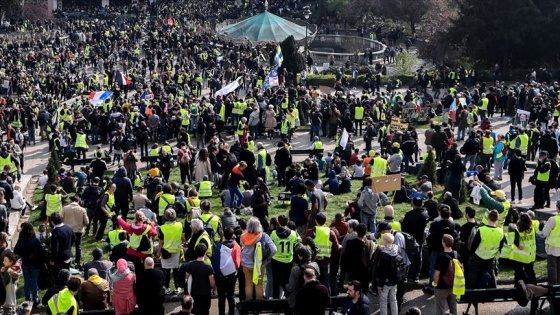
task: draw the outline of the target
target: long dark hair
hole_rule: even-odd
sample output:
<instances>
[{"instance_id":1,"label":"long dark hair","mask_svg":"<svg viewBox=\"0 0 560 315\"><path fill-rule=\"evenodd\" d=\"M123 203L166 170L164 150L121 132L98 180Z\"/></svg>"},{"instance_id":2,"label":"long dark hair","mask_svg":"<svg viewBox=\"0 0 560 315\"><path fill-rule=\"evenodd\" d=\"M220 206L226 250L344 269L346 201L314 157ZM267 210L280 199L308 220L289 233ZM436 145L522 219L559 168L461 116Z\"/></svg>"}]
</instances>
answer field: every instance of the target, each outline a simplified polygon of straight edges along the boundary
<instances>
[{"instance_id":1,"label":"long dark hair","mask_svg":"<svg viewBox=\"0 0 560 315\"><path fill-rule=\"evenodd\" d=\"M31 240L32 238L36 237L33 225L32 224L28 222L25 222L20 225L21 230L19 234L19 239L27 240Z\"/></svg>"},{"instance_id":2,"label":"long dark hair","mask_svg":"<svg viewBox=\"0 0 560 315\"><path fill-rule=\"evenodd\" d=\"M528 214L526 213L521 213L519 217L519 220L517 224L518 230L520 232L531 232L532 228L532 221Z\"/></svg>"}]
</instances>

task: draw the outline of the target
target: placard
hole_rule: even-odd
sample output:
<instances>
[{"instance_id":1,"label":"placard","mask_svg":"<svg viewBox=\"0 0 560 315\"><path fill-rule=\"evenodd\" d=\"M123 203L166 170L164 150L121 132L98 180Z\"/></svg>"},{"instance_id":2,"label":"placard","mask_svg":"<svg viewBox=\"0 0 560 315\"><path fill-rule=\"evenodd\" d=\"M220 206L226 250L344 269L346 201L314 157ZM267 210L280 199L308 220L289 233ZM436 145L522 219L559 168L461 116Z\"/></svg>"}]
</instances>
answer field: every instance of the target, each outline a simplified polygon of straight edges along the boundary
<instances>
[{"instance_id":1,"label":"placard","mask_svg":"<svg viewBox=\"0 0 560 315\"><path fill-rule=\"evenodd\" d=\"M397 117L392 117L390 127L394 130L406 130L408 129L408 125L407 123L403 123L401 122L401 118Z\"/></svg>"},{"instance_id":2,"label":"placard","mask_svg":"<svg viewBox=\"0 0 560 315\"><path fill-rule=\"evenodd\" d=\"M410 107L406 108L403 108L402 113L402 122L408 123L412 122L417 123L427 123L431 120L430 119L429 113L430 109L431 108L423 107L419 113L417 110L415 105L414 108Z\"/></svg>"},{"instance_id":3,"label":"placard","mask_svg":"<svg viewBox=\"0 0 560 315\"><path fill-rule=\"evenodd\" d=\"M372 177L372 192L383 192L396 191L401 189L401 174L394 174L392 175L388 175Z\"/></svg>"},{"instance_id":4,"label":"placard","mask_svg":"<svg viewBox=\"0 0 560 315\"><path fill-rule=\"evenodd\" d=\"M527 121L531 113L528 111L523 110L519 109L517 111L517 116L519 117L519 121L522 122Z\"/></svg>"}]
</instances>

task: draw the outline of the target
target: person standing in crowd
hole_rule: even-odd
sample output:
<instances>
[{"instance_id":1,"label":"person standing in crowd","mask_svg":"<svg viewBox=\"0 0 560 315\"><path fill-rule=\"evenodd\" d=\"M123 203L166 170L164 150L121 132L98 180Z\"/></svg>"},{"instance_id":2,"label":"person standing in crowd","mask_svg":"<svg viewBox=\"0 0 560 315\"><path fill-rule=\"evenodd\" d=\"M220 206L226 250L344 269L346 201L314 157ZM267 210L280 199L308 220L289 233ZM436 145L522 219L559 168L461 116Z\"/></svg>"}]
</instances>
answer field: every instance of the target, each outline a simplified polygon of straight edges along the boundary
<instances>
[{"instance_id":1,"label":"person standing in crowd","mask_svg":"<svg viewBox=\"0 0 560 315\"><path fill-rule=\"evenodd\" d=\"M536 275L534 269L534 263L536 259L536 231L533 227L533 223L528 213L520 213L517 228L514 234L514 246L512 249L509 259L515 262L514 267L515 268L514 281L515 285L518 285L518 281L522 280L528 284L536 284Z\"/></svg>"},{"instance_id":2,"label":"person standing in crowd","mask_svg":"<svg viewBox=\"0 0 560 315\"><path fill-rule=\"evenodd\" d=\"M152 238L157 237L157 231L152 221L147 220L145 216L141 211L136 211L133 224L129 224L119 216L117 222L130 236L129 246L127 251L128 257L127 261L132 261L135 267L135 270L138 274L143 268L142 261L150 256L153 250Z\"/></svg>"},{"instance_id":3,"label":"person standing in crowd","mask_svg":"<svg viewBox=\"0 0 560 315\"><path fill-rule=\"evenodd\" d=\"M534 194L534 205L532 209L542 209L546 206L547 208L550 207L550 203L549 184L551 169L551 162L548 158L548 151L541 151L539 154L539 158L537 164L533 177L535 183Z\"/></svg>"},{"instance_id":4,"label":"person standing in crowd","mask_svg":"<svg viewBox=\"0 0 560 315\"><path fill-rule=\"evenodd\" d=\"M24 292L26 301L33 301L34 306L39 305L38 286L38 280L40 271L45 262L45 251L39 239L36 237L33 225L28 222L22 223L17 243L14 248L14 253L20 257L23 271L24 283Z\"/></svg>"},{"instance_id":5,"label":"person standing in crowd","mask_svg":"<svg viewBox=\"0 0 560 315\"><path fill-rule=\"evenodd\" d=\"M181 301L181 310L177 312L172 313L171 315L191 315L192 309L193 311L194 299L189 295L184 295Z\"/></svg>"},{"instance_id":6,"label":"person standing in crowd","mask_svg":"<svg viewBox=\"0 0 560 315\"><path fill-rule=\"evenodd\" d=\"M302 288L298 291L295 302L295 315L301 315L307 314L316 315L324 314L326 307L330 305L330 299L329 290L322 284L318 281L314 269L308 268L303 271L303 280L304 284Z\"/></svg>"},{"instance_id":7,"label":"person standing in crowd","mask_svg":"<svg viewBox=\"0 0 560 315\"><path fill-rule=\"evenodd\" d=\"M488 287L496 287L496 278L495 269L496 258L499 254L504 243L504 234L502 228L497 227L498 215L498 211L492 209L488 214L488 224L479 228L475 235L471 245L470 251L471 255L468 262L468 266L466 278L466 285L467 289L473 289L479 287L478 280L479 273L483 272L489 275Z\"/></svg>"},{"instance_id":8,"label":"person standing in crowd","mask_svg":"<svg viewBox=\"0 0 560 315\"><path fill-rule=\"evenodd\" d=\"M524 178L524 174L527 169L525 159L523 158L519 149L513 149L514 154L510 160L508 169L508 173L510 177L511 195L511 204L515 204L515 199L516 195L515 193L517 187L518 195L518 201L517 203L521 204L521 200L523 199L523 195L522 182Z\"/></svg>"},{"instance_id":9,"label":"person standing in crowd","mask_svg":"<svg viewBox=\"0 0 560 315\"><path fill-rule=\"evenodd\" d=\"M113 307L115 311L115 315L123 315L130 314L133 312L137 302L134 290L135 284L135 276L129 268L126 259L119 259L116 263L116 270L110 277L113 288L113 294L111 298Z\"/></svg>"},{"instance_id":10,"label":"person standing in crowd","mask_svg":"<svg viewBox=\"0 0 560 315\"><path fill-rule=\"evenodd\" d=\"M158 250L156 257L161 257L162 270L165 276L164 283L164 288L165 294L170 294L170 284L171 274L172 272L175 286L175 293L180 295L181 291L178 279L178 275L181 256L181 236L183 232L183 228L181 223L176 221L176 211L172 208L165 210L165 223L160 226L158 234L159 243Z\"/></svg>"},{"instance_id":11,"label":"person standing in crowd","mask_svg":"<svg viewBox=\"0 0 560 315\"><path fill-rule=\"evenodd\" d=\"M362 293L362 285L359 281L355 280L348 284L347 292L348 296L344 304L341 314L344 315L365 315L370 314L370 310L369 305L370 305L370 301L366 294Z\"/></svg>"},{"instance_id":12,"label":"person standing in crowd","mask_svg":"<svg viewBox=\"0 0 560 315\"><path fill-rule=\"evenodd\" d=\"M556 214L548 219L542 231L543 234L546 238L547 268L547 280L548 284L552 285L556 285L560 284L560 214L560 200L556 202Z\"/></svg>"},{"instance_id":13,"label":"person standing in crowd","mask_svg":"<svg viewBox=\"0 0 560 315\"><path fill-rule=\"evenodd\" d=\"M212 291L215 289L215 281L213 267L205 261L206 254L208 247L204 244L198 244L195 248L196 260L189 263L186 272L186 279L192 277L192 282L189 292L197 302L193 307L193 311L195 314L208 315L210 310L211 304Z\"/></svg>"},{"instance_id":14,"label":"person standing in crowd","mask_svg":"<svg viewBox=\"0 0 560 315\"><path fill-rule=\"evenodd\" d=\"M309 197L309 202L310 206L309 213L307 217L307 228L312 228L317 224L315 219L318 214L324 212L328 205L328 200L325 193L321 190L316 188L314 183L310 180L306 180L305 183Z\"/></svg>"},{"instance_id":15,"label":"person standing in crowd","mask_svg":"<svg viewBox=\"0 0 560 315\"><path fill-rule=\"evenodd\" d=\"M364 188L362 189L360 197L358 201L358 205L360 208L360 221L366 225L369 232L374 233L376 232L377 224L376 220L377 206L379 203L382 207L389 203L389 199L385 193L381 192L372 193L372 179L369 177L364 180Z\"/></svg>"},{"instance_id":16,"label":"person standing in crowd","mask_svg":"<svg viewBox=\"0 0 560 315\"><path fill-rule=\"evenodd\" d=\"M100 178L94 177L90 185L86 187L82 195L83 204L86 208L88 219L88 223L85 230L84 236L89 236L90 228L92 228L92 235L96 236L97 232L97 221L94 220L95 216L96 209L98 206L97 201L102 194L103 196L103 188L99 187L100 182Z\"/></svg>"},{"instance_id":17,"label":"person standing in crowd","mask_svg":"<svg viewBox=\"0 0 560 315\"><path fill-rule=\"evenodd\" d=\"M138 275L136 288L137 302L142 314L146 314L163 315L164 313L164 275L162 271L154 268L154 259L148 256L144 261L144 270L139 271L137 270Z\"/></svg>"},{"instance_id":18,"label":"person standing in crowd","mask_svg":"<svg viewBox=\"0 0 560 315\"><path fill-rule=\"evenodd\" d=\"M423 206L422 199L416 197L412 199L411 205L414 208L406 213L401 223L402 231L412 235L419 246L417 254L413 257L408 257L412 264L409 273L409 278L413 279L415 283L419 283L419 278L422 262L422 245L424 242L424 233L429 217L427 211Z\"/></svg>"},{"instance_id":19,"label":"person standing in crowd","mask_svg":"<svg viewBox=\"0 0 560 315\"><path fill-rule=\"evenodd\" d=\"M234 239L234 231L233 227L229 226L224 228L223 241L216 244L215 255L213 256L212 263L214 270L214 277L218 295L218 309L219 315L226 315L225 309L226 299L228 303L228 315L235 315L235 285L237 278L236 271L239 269L241 260L241 249L237 242Z\"/></svg>"},{"instance_id":20,"label":"person standing in crowd","mask_svg":"<svg viewBox=\"0 0 560 315\"><path fill-rule=\"evenodd\" d=\"M103 198L100 203L95 213L94 221L100 221L99 227L95 236L96 240L100 241L103 239L107 222L114 215L115 203L115 198L116 184L110 184L109 188L104 194Z\"/></svg>"},{"instance_id":21,"label":"person standing in crowd","mask_svg":"<svg viewBox=\"0 0 560 315\"><path fill-rule=\"evenodd\" d=\"M51 258L50 265L55 267L56 273L62 269L69 269L72 259L72 246L74 246L75 240L75 235L73 230L70 226L63 224L63 219L60 213L56 212L51 215L50 220L52 225L51 238Z\"/></svg>"},{"instance_id":22,"label":"person standing in crowd","mask_svg":"<svg viewBox=\"0 0 560 315\"><path fill-rule=\"evenodd\" d=\"M272 258L271 264L272 266L272 273L273 289L272 298L280 298L280 287L286 292L286 286L288 283L291 270L293 263L293 255L296 244L300 238L295 231L290 230L287 226L288 224L288 218L284 215L280 215L278 218L279 227L271 233L271 238L276 246L277 250L276 254Z\"/></svg>"},{"instance_id":23,"label":"person standing in crowd","mask_svg":"<svg viewBox=\"0 0 560 315\"><path fill-rule=\"evenodd\" d=\"M454 293L454 286L462 283L464 289L464 275L460 280L459 278L462 274L461 272L456 270L454 264L453 274L449 276L449 268L450 264L453 264L453 259L458 259L458 254L452 248L454 241L453 237L448 234L444 234L441 239L443 251L438 253L435 264L433 278L433 282L435 287L434 298L436 306L436 315L445 315L447 307L450 314L457 315L457 297ZM452 279L448 277L452 275Z\"/></svg>"},{"instance_id":24,"label":"person standing in crowd","mask_svg":"<svg viewBox=\"0 0 560 315\"><path fill-rule=\"evenodd\" d=\"M82 237L85 226L89 225L89 221L86 210L80 206L80 197L76 195L71 198L71 203L66 206L62 209L62 216L63 220L67 225L71 227L74 233L75 256L75 262L77 266L81 267L82 247L81 249Z\"/></svg>"},{"instance_id":25,"label":"person standing in crowd","mask_svg":"<svg viewBox=\"0 0 560 315\"><path fill-rule=\"evenodd\" d=\"M129 203L132 202L134 193L132 181L128 178L126 169L122 166L119 166L114 175L111 181L115 186L114 199L114 212L116 216L120 215L127 216L129 209ZM112 219L113 226L117 225L116 224L116 220Z\"/></svg>"}]
</instances>

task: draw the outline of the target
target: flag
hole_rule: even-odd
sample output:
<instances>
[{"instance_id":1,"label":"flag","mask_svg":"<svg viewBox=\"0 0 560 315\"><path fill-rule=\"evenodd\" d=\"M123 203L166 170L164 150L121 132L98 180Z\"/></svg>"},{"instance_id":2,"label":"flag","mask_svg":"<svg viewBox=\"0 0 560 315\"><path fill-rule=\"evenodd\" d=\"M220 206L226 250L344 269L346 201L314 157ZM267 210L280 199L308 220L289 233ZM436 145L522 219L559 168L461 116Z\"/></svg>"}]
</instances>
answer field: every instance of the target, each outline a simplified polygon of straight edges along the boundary
<instances>
[{"instance_id":1,"label":"flag","mask_svg":"<svg viewBox=\"0 0 560 315\"><path fill-rule=\"evenodd\" d=\"M343 129L343 134L342 132L341 138L339 143L342 148L345 149L349 139L349 134L346 129Z\"/></svg>"},{"instance_id":2,"label":"flag","mask_svg":"<svg viewBox=\"0 0 560 315\"><path fill-rule=\"evenodd\" d=\"M174 21L172 17L169 17L167 20L167 25L172 26L174 25Z\"/></svg>"},{"instance_id":3,"label":"flag","mask_svg":"<svg viewBox=\"0 0 560 315\"><path fill-rule=\"evenodd\" d=\"M416 109L417 113L420 113L421 111L421 101L419 97L418 96L416 103Z\"/></svg>"},{"instance_id":4,"label":"flag","mask_svg":"<svg viewBox=\"0 0 560 315\"><path fill-rule=\"evenodd\" d=\"M132 81L125 75L118 70L117 69L116 76L117 82L120 86L124 85L128 85L132 84Z\"/></svg>"},{"instance_id":5,"label":"flag","mask_svg":"<svg viewBox=\"0 0 560 315\"><path fill-rule=\"evenodd\" d=\"M95 92L91 92L89 96L89 102L93 105L97 105L101 104L106 100L110 98L113 93L114 92L108 91L103 91L97 92L93 91Z\"/></svg>"},{"instance_id":6,"label":"flag","mask_svg":"<svg viewBox=\"0 0 560 315\"><path fill-rule=\"evenodd\" d=\"M278 73L276 69L272 69L267 76L262 86L264 90L265 89L270 88L270 87L279 86L279 84Z\"/></svg>"},{"instance_id":7,"label":"flag","mask_svg":"<svg viewBox=\"0 0 560 315\"><path fill-rule=\"evenodd\" d=\"M150 100L154 99L154 95L151 91L147 90L143 92L140 97L140 100L144 101L146 100Z\"/></svg>"},{"instance_id":8,"label":"flag","mask_svg":"<svg viewBox=\"0 0 560 315\"><path fill-rule=\"evenodd\" d=\"M54 114L52 118L51 117L51 122L52 128L58 132L60 131L59 117L58 112L58 108L55 108Z\"/></svg>"},{"instance_id":9,"label":"flag","mask_svg":"<svg viewBox=\"0 0 560 315\"><path fill-rule=\"evenodd\" d=\"M449 111L449 116L451 119L454 124L456 120L456 115L457 105L456 100L455 98L450 106Z\"/></svg>"},{"instance_id":10,"label":"flag","mask_svg":"<svg viewBox=\"0 0 560 315\"><path fill-rule=\"evenodd\" d=\"M277 68L281 66L283 61L283 54L281 49L280 44L278 44L276 50L276 52L274 58L274 63L273 68Z\"/></svg>"},{"instance_id":11,"label":"flag","mask_svg":"<svg viewBox=\"0 0 560 315\"><path fill-rule=\"evenodd\" d=\"M215 93L215 96L224 96L230 93L235 91L239 86L239 81L242 77L241 75L240 77L230 83Z\"/></svg>"}]
</instances>

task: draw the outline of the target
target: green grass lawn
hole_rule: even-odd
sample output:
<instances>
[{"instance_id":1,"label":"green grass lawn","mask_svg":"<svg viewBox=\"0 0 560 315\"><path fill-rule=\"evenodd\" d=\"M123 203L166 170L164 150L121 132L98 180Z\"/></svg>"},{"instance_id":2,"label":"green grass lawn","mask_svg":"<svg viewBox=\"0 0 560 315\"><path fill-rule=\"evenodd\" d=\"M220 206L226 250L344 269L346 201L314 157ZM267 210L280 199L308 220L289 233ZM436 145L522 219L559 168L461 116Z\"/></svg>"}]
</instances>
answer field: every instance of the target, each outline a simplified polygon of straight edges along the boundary
<instances>
[{"instance_id":1,"label":"green grass lawn","mask_svg":"<svg viewBox=\"0 0 560 315\"><path fill-rule=\"evenodd\" d=\"M329 204L326 210L328 222L332 221L336 213L340 212L344 212L346 201L354 199L361 185L361 181L352 181L352 192L350 193L329 197ZM106 242L97 242L93 237L85 237L82 242L83 263L91 260L91 252L95 247L105 248ZM270 218L282 214L288 215L289 205L278 201L274 200L269 210ZM408 203L393 204L395 211L395 218L400 220L411 207ZM210 198L214 213L221 213L222 210L221 201L218 195L218 191L214 191L214 196ZM546 261L538 260L535 264L535 269L537 276L546 276ZM499 278L513 278L513 269L507 266L500 266L500 271ZM460 205L461 210L470 205L475 208L480 218L485 213L485 209L480 206L470 203L464 203ZM29 219L37 227L39 223L39 211L34 211ZM170 181L180 182L179 170L176 169L171 172ZM36 190L33 199L33 204L39 204L42 198L42 191ZM274 184L269 187L273 196L277 197L279 192L284 190ZM443 187L436 185L434 189L435 195L437 199L441 199L443 192ZM414 175L407 175L405 177L408 183L415 183L417 179ZM378 220L383 219L383 211L379 208L377 216ZM455 221L461 224L466 223L464 218ZM23 298L23 292L21 289L17 297ZM107 231L112 227L108 224ZM108 259L108 252L105 257Z\"/></svg>"}]
</instances>

